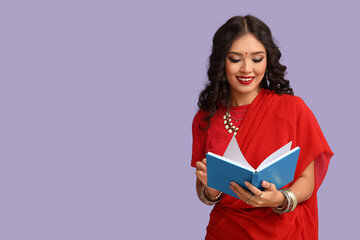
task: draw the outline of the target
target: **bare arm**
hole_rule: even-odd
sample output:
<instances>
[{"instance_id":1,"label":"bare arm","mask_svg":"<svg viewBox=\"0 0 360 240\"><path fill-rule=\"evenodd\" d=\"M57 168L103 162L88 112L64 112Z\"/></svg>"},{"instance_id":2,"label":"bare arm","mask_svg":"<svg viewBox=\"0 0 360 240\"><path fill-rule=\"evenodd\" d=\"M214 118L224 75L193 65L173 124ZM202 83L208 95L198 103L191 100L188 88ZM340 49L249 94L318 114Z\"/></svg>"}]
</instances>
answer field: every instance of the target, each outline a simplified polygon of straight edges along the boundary
<instances>
[{"instance_id":1,"label":"bare arm","mask_svg":"<svg viewBox=\"0 0 360 240\"><path fill-rule=\"evenodd\" d=\"M293 191L297 197L298 201L298 202L302 202L308 200L312 195L314 188L315 183L314 168L314 161L312 161L297 180L288 188Z\"/></svg>"}]
</instances>

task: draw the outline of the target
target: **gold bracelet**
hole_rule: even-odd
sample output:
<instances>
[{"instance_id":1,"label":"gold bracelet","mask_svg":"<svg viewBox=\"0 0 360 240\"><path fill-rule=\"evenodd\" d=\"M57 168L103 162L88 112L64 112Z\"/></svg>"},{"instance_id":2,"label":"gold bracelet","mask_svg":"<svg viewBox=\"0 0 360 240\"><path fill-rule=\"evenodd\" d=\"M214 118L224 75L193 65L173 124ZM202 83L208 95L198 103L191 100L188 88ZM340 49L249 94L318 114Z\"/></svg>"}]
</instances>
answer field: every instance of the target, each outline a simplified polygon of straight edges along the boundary
<instances>
[{"instance_id":1,"label":"gold bracelet","mask_svg":"<svg viewBox=\"0 0 360 240\"><path fill-rule=\"evenodd\" d=\"M205 190L206 186L204 185L201 189L200 194L200 198L202 202L208 205L213 205L219 202L222 195L222 192L221 192L216 196L215 201L212 201L206 198L205 194Z\"/></svg>"}]
</instances>

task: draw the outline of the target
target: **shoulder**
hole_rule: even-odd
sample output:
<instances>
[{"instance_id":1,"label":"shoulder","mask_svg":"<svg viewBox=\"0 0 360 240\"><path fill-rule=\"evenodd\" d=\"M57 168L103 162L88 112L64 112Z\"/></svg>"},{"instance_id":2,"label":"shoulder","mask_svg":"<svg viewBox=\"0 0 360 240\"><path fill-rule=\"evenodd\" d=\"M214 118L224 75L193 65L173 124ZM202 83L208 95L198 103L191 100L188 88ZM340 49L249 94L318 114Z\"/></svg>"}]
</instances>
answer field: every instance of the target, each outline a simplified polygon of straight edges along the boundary
<instances>
[{"instance_id":1,"label":"shoulder","mask_svg":"<svg viewBox=\"0 0 360 240\"><path fill-rule=\"evenodd\" d=\"M274 103L281 106L288 107L296 109L300 107L301 108L306 107L306 105L302 98L301 97L287 94L280 94L282 95L277 94L273 91L269 91L268 94L269 95L273 97L274 101Z\"/></svg>"},{"instance_id":2,"label":"shoulder","mask_svg":"<svg viewBox=\"0 0 360 240\"><path fill-rule=\"evenodd\" d=\"M198 110L193 119L195 120L193 121L204 121L203 119L208 116L209 116L209 111L204 110L202 109L198 109ZM218 104L217 107L216 111L214 115L215 116L219 114L225 110L226 108L226 107L220 104Z\"/></svg>"},{"instance_id":3,"label":"shoulder","mask_svg":"<svg viewBox=\"0 0 360 240\"><path fill-rule=\"evenodd\" d=\"M298 96L291 95L287 94L277 94L273 91L269 91L269 93L268 94L274 97L275 100L282 103L292 105L290 104L294 104L303 103L303 100Z\"/></svg>"},{"instance_id":4,"label":"shoulder","mask_svg":"<svg viewBox=\"0 0 360 240\"><path fill-rule=\"evenodd\" d=\"M193 123L199 123L205 120L203 120L203 119L210 114L209 113L208 111L205 111L201 109L199 109L193 118Z\"/></svg>"},{"instance_id":5,"label":"shoulder","mask_svg":"<svg viewBox=\"0 0 360 240\"><path fill-rule=\"evenodd\" d=\"M209 111L199 109L195 115L193 119L193 127L197 127L206 128L208 127L208 121L205 120L205 118L209 116ZM222 119L222 115L221 114L225 111L225 107L221 105L218 105L215 114L211 117L209 121L209 122L211 126L214 121L219 121L217 120Z\"/></svg>"},{"instance_id":6,"label":"shoulder","mask_svg":"<svg viewBox=\"0 0 360 240\"><path fill-rule=\"evenodd\" d=\"M198 120L202 119L208 115L209 113L210 112L200 109L199 109L195 115L194 118L194 120Z\"/></svg>"},{"instance_id":7,"label":"shoulder","mask_svg":"<svg viewBox=\"0 0 360 240\"><path fill-rule=\"evenodd\" d=\"M194 130L200 128L198 127L205 128L207 124L205 120L203 119L209 115L209 112L201 109L199 109L193 118L192 126Z\"/></svg>"},{"instance_id":8,"label":"shoulder","mask_svg":"<svg viewBox=\"0 0 360 240\"><path fill-rule=\"evenodd\" d=\"M274 113L274 114L278 115L285 116L288 118L292 118L294 120L300 116L301 115L306 115L310 116L313 115L311 111L302 98L298 96L296 96L285 94L279 95L277 94L273 91L268 90L267 92L268 100L271 101L271 108Z\"/></svg>"},{"instance_id":9,"label":"shoulder","mask_svg":"<svg viewBox=\"0 0 360 240\"><path fill-rule=\"evenodd\" d=\"M286 112L287 112L294 117L295 122L301 121L308 122L317 122L316 118L314 114L311 109L310 109L302 98L298 96L284 95L280 96L279 95L280 102L281 100L281 105L283 105Z\"/></svg>"}]
</instances>

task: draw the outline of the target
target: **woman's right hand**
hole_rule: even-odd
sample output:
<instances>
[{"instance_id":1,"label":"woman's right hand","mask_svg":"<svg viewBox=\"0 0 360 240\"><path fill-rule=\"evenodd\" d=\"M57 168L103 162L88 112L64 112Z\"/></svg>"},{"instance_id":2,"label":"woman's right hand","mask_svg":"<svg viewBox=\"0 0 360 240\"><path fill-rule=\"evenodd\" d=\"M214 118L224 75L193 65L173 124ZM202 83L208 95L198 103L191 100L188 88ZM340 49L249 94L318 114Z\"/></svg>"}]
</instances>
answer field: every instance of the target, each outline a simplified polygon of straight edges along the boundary
<instances>
[{"instance_id":1,"label":"woman's right hand","mask_svg":"<svg viewBox=\"0 0 360 240\"><path fill-rule=\"evenodd\" d=\"M201 182L202 184L206 186L206 195L210 198L208 199L214 198L219 195L220 191L217 190L207 186L207 172L206 159L205 157L202 161L198 161L196 164L196 169L195 173L198 178Z\"/></svg>"}]
</instances>

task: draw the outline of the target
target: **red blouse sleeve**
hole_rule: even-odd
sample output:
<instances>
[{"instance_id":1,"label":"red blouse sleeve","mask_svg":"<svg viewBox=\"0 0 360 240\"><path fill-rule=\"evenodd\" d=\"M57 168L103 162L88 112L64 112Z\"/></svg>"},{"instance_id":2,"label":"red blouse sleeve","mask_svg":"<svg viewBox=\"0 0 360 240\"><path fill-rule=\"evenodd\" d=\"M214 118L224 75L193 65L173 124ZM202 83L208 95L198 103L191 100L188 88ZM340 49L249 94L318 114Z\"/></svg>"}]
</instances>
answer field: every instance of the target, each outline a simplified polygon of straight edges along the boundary
<instances>
[{"instance_id":1,"label":"red blouse sleeve","mask_svg":"<svg viewBox=\"0 0 360 240\"><path fill-rule=\"evenodd\" d=\"M201 161L206 155L206 138L207 130L203 130L198 127L201 126L202 128L206 127L206 123L203 119L206 115L205 111L199 110L195 116L194 115L192 126L192 137L193 141L192 146L192 154L191 165L192 167L196 167L196 163L197 161Z\"/></svg>"}]
</instances>

